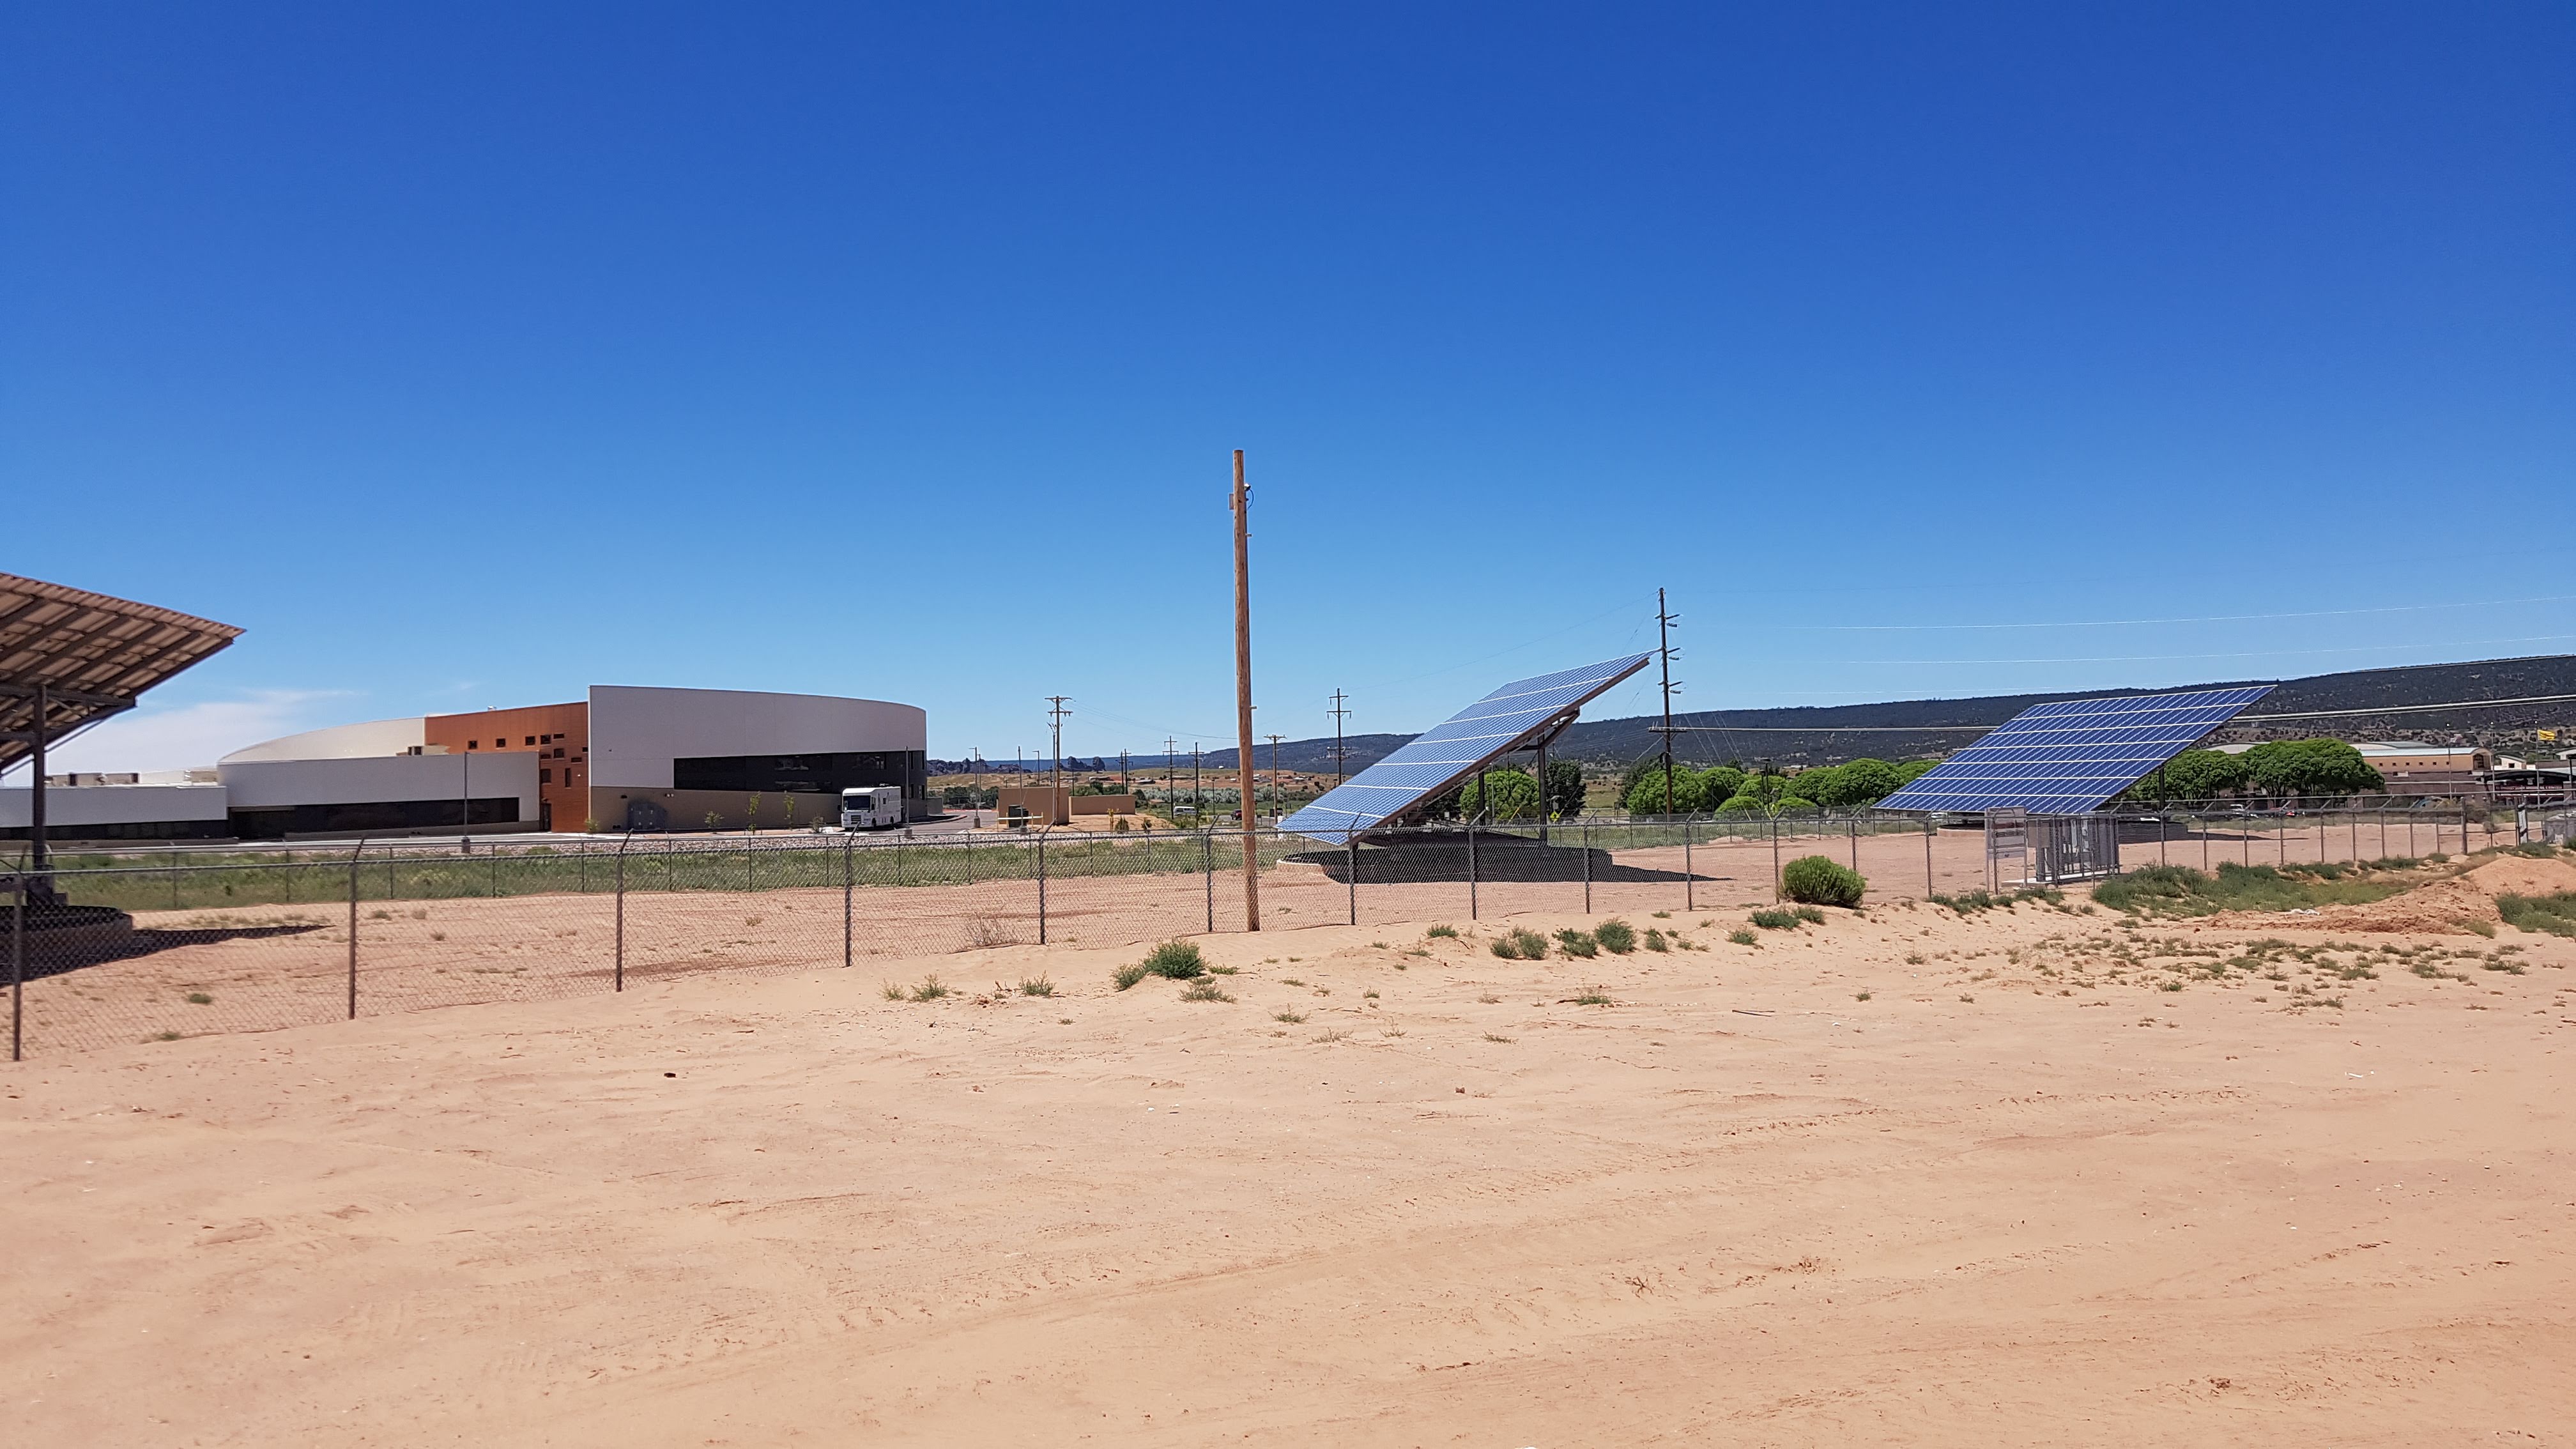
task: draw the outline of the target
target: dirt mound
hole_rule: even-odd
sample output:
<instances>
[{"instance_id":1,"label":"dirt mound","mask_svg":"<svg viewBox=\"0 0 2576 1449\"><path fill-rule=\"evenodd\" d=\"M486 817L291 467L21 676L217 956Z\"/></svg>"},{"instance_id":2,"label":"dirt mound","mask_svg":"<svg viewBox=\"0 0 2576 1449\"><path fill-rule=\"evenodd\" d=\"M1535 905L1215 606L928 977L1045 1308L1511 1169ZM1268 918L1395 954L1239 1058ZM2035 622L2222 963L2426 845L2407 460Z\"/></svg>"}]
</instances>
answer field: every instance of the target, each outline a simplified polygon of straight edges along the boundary
<instances>
[{"instance_id":1,"label":"dirt mound","mask_svg":"<svg viewBox=\"0 0 2576 1449\"><path fill-rule=\"evenodd\" d=\"M2545 860L2506 855L2461 874L2371 904L2326 906L2319 911L2319 923L2339 929L2375 933L2458 933L2468 931L2470 921L2493 926L2501 921L2495 898L2504 894L2543 895L2576 889L2576 866L2559 859Z\"/></svg>"}]
</instances>

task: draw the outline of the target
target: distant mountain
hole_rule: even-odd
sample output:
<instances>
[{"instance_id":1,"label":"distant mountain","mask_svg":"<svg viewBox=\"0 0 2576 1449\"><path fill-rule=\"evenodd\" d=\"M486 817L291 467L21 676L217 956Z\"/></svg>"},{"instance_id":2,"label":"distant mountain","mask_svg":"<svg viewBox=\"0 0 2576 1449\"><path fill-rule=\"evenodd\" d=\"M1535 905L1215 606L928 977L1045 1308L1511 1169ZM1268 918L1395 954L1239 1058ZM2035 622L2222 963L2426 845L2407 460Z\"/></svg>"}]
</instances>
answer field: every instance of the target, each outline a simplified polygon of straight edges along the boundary
<instances>
[{"instance_id":1,"label":"distant mountain","mask_svg":"<svg viewBox=\"0 0 2576 1449\"><path fill-rule=\"evenodd\" d=\"M1676 713L1674 723L1694 729L1675 738L1675 757L1702 764L1734 760L1804 766L1830 764L1863 755L1897 759L1947 754L2032 705L2053 700L2120 697L2261 681L2217 681L2210 684L1901 701L1854 705ZM2576 654L2344 672L2284 681L2252 711L2259 715L2359 710L2576 693ZM2576 724L2576 701L2549 704L2237 724L2221 734L2221 739L2430 737L2488 744L2525 743L2533 728ZM1577 722L1555 746L1557 756L1618 768L1658 751L1657 715ZM1281 742L1276 754L1280 767L1311 773L1333 771L1332 740L1327 737ZM1348 769L1354 773L1414 737L1406 734L1373 734L1346 738ZM1233 768L1235 751L1207 751L1202 768ZM1257 746L1256 766L1270 768L1273 750Z\"/></svg>"}]
</instances>

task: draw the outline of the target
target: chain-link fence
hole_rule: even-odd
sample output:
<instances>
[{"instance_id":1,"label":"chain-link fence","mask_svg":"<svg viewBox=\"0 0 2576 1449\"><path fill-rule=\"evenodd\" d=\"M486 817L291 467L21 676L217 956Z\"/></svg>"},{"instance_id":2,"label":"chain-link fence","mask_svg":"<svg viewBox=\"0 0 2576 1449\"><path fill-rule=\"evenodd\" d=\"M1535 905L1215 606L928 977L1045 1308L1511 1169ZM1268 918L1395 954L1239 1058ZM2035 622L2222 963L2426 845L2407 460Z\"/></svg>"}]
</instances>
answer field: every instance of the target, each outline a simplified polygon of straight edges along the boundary
<instances>
[{"instance_id":1,"label":"chain-link fence","mask_svg":"<svg viewBox=\"0 0 2576 1449\"><path fill-rule=\"evenodd\" d=\"M826 836L639 837L523 846L482 838L470 854L408 842L338 850L64 857L44 877L0 873L10 967L12 1058L210 1032L259 1030L447 1005L570 997L696 974L851 969L1029 943L1117 946L1246 928L1241 832L1076 834L1060 831L909 838ZM1653 915L1738 909L1774 900L1781 866L1800 855L1825 854L1864 873L1879 898L1963 893L1989 882L1984 833L1900 815L1866 812L1430 827L1384 832L1345 846L1261 829L1252 845L1266 927L1471 920L1527 913ZM2456 807L2367 809L2322 802L2118 816L2120 862L2283 864L2419 856L2513 842L2514 815Z\"/></svg>"}]
</instances>

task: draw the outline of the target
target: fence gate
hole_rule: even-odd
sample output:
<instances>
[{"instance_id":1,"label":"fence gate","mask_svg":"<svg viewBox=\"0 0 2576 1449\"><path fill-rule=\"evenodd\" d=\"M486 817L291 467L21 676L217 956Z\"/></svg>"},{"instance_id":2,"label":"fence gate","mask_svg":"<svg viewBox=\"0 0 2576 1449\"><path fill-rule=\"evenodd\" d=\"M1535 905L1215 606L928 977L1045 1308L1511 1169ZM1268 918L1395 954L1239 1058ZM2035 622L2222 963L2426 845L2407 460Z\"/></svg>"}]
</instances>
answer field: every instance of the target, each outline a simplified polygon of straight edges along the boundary
<instances>
[{"instance_id":1,"label":"fence gate","mask_svg":"<svg viewBox=\"0 0 2576 1449\"><path fill-rule=\"evenodd\" d=\"M2097 815L2041 817L2030 822L2032 882L2047 885L2106 878L2119 873L2118 822L2114 815Z\"/></svg>"},{"instance_id":2,"label":"fence gate","mask_svg":"<svg viewBox=\"0 0 2576 1449\"><path fill-rule=\"evenodd\" d=\"M2018 807L2000 807L1984 813L1986 885L1990 892L2022 881L2028 876L2026 811Z\"/></svg>"}]
</instances>

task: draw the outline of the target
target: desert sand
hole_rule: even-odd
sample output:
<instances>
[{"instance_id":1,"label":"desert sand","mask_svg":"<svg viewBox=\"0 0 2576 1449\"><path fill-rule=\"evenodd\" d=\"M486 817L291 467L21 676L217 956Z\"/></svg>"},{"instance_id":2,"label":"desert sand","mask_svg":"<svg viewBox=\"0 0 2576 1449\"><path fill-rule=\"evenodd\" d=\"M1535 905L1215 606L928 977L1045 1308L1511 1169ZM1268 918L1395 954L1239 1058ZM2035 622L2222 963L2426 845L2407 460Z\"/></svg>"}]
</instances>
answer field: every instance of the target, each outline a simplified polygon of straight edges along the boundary
<instances>
[{"instance_id":1,"label":"desert sand","mask_svg":"<svg viewBox=\"0 0 2576 1449\"><path fill-rule=\"evenodd\" d=\"M511 1000L56 1054L0 1075L10 1246L0 1265L0 1381L14 1442L93 1445L1323 1445L2569 1443L2576 1418L2576 1133L2570 1121L2573 941L2517 932L2412 936L2213 921L2125 926L2077 898L1966 917L1902 900L1734 945L1741 906L1628 920L1682 933L1693 949L1531 963L1488 954L1497 928L1597 922L1574 912L1529 914L1432 940L1417 920L1203 937L1229 1001L1183 1001L1172 982L1111 988L1134 946L1019 945L829 967L643 976L622 996ZM933 972L958 992L896 1003L881 988Z\"/></svg>"}]
</instances>

